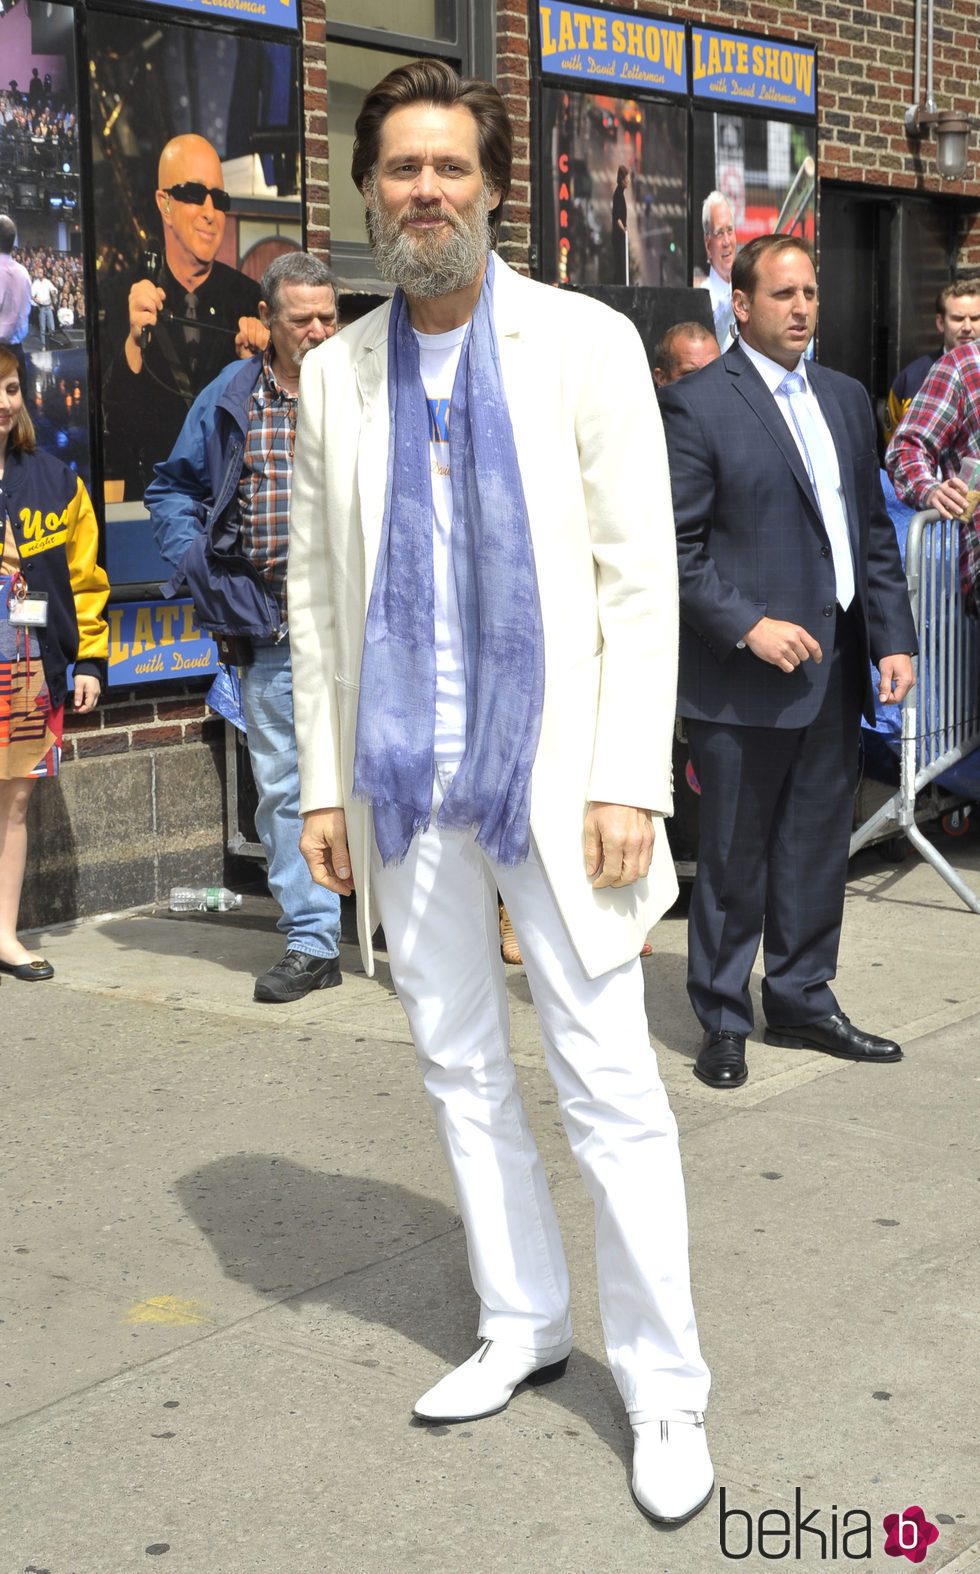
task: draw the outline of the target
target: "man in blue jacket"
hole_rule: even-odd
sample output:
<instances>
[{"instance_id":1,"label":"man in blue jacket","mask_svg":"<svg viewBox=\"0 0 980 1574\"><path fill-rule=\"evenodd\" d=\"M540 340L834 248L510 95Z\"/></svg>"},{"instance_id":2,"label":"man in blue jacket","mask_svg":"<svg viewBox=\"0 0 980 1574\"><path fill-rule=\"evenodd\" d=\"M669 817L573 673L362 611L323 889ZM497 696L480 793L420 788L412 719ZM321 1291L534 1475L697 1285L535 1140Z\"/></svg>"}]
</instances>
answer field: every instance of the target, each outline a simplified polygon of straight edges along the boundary
<instances>
[{"instance_id":1,"label":"man in blue jacket","mask_svg":"<svg viewBox=\"0 0 980 1574\"><path fill-rule=\"evenodd\" d=\"M333 276L324 264L308 254L292 252L273 260L262 278L259 312L271 335L265 354L229 365L202 391L189 412L170 458L157 466L146 499L160 552L177 569L167 593L191 593L201 626L234 643L233 659L240 664L249 751L257 790L256 827L266 853L270 888L283 911L278 927L288 936L285 956L255 983L254 999L282 1004L340 983L340 909L337 895L314 883L299 849L299 794L289 641L285 612L285 577L299 370L304 354L337 331Z\"/></svg>"}]
</instances>

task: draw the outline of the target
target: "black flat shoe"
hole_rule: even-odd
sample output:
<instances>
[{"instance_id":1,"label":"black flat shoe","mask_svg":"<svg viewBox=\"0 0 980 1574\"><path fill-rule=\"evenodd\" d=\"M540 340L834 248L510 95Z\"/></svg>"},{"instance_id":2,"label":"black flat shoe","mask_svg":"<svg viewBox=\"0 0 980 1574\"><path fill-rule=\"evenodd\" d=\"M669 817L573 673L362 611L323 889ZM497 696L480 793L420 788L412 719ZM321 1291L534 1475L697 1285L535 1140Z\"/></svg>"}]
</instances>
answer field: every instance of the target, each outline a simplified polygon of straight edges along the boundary
<instances>
[{"instance_id":1,"label":"black flat shoe","mask_svg":"<svg viewBox=\"0 0 980 1574\"><path fill-rule=\"evenodd\" d=\"M734 1088L744 1084L748 1076L745 1055L745 1036L729 1030L705 1032L700 1052L693 1067L694 1075L707 1085L719 1089Z\"/></svg>"},{"instance_id":2,"label":"black flat shoe","mask_svg":"<svg viewBox=\"0 0 980 1574\"><path fill-rule=\"evenodd\" d=\"M17 965L0 962L0 972L6 973L22 981L40 981L49 979L54 976L54 967L46 960L39 960Z\"/></svg>"}]
</instances>

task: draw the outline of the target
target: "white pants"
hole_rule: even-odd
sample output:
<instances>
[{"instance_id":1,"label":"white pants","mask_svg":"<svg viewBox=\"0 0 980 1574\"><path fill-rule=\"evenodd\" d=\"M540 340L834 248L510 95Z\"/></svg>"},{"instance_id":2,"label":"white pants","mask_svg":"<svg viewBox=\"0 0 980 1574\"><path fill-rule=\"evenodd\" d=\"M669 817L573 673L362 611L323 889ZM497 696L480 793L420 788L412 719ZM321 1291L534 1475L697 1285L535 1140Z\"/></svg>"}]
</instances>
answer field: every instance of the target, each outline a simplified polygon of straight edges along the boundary
<instances>
[{"instance_id":1,"label":"white pants","mask_svg":"<svg viewBox=\"0 0 980 1574\"><path fill-rule=\"evenodd\" d=\"M403 864L384 869L375 848L371 874L395 986L407 1015L464 1224L472 1279L481 1303L479 1335L547 1353L571 1334L568 1273L554 1208L510 1060L507 1000L499 943L496 889L500 890L517 934L567 1137L594 1203L599 1294L605 1343L613 1375L628 1410L704 1410L710 1381L699 1347L690 1290L685 1199L676 1126L649 1042L639 960L591 981L582 970L535 852L517 869L495 864L477 847L473 835L436 829L434 816L454 768L439 772L431 828L413 841Z\"/></svg>"}]
</instances>

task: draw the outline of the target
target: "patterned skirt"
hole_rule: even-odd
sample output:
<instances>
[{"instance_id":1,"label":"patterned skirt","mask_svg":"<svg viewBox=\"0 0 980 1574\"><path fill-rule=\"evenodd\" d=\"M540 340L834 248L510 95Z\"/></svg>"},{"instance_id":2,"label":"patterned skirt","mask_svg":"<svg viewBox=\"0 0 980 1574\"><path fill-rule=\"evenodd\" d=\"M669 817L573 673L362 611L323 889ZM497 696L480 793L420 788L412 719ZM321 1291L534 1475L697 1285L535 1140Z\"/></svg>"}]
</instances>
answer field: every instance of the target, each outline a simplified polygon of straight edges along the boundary
<instances>
[{"instance_id":1,"label":"patterned skirt","mask_svg":"<svg viewBox=\"0 0 980 1574\"><path fill-rule=\"evenodd\" d=\"M7 780L20 777L52 777L58 774L61 753L64 706L52 709L35 632L31 629L9 623L8 601L12 581L11 576L0 575L0 779Z\"/></svg>"}]
</instances>

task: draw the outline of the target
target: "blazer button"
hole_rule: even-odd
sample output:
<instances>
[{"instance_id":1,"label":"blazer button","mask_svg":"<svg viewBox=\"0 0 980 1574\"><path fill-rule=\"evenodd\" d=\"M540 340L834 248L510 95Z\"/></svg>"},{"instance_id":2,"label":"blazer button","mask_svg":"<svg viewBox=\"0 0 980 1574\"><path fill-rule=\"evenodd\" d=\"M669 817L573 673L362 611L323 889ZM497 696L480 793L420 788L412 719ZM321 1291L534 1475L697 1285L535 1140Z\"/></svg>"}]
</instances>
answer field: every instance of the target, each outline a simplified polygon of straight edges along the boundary
<instances>
[{"instance_id":1,"label":"blazer button","mask_svg":"<svg viewBox=\"0 0 980 1574\"><path fill-rule=\"evenodd\" d=\"M824 545L821 549L821 557L826 558L830 557L830 548Z\"/></svg>"},{"instance_id":2,"label":"blazer button","mask_svg":"<svg viewBox=\"0 0 980 1574\"><path fill-rule=\"evenodd\" d=\"M823 608L823 615L828 618L833 616L834 610L833 605L828 605Z\"/></svg>"}]
</instances>

